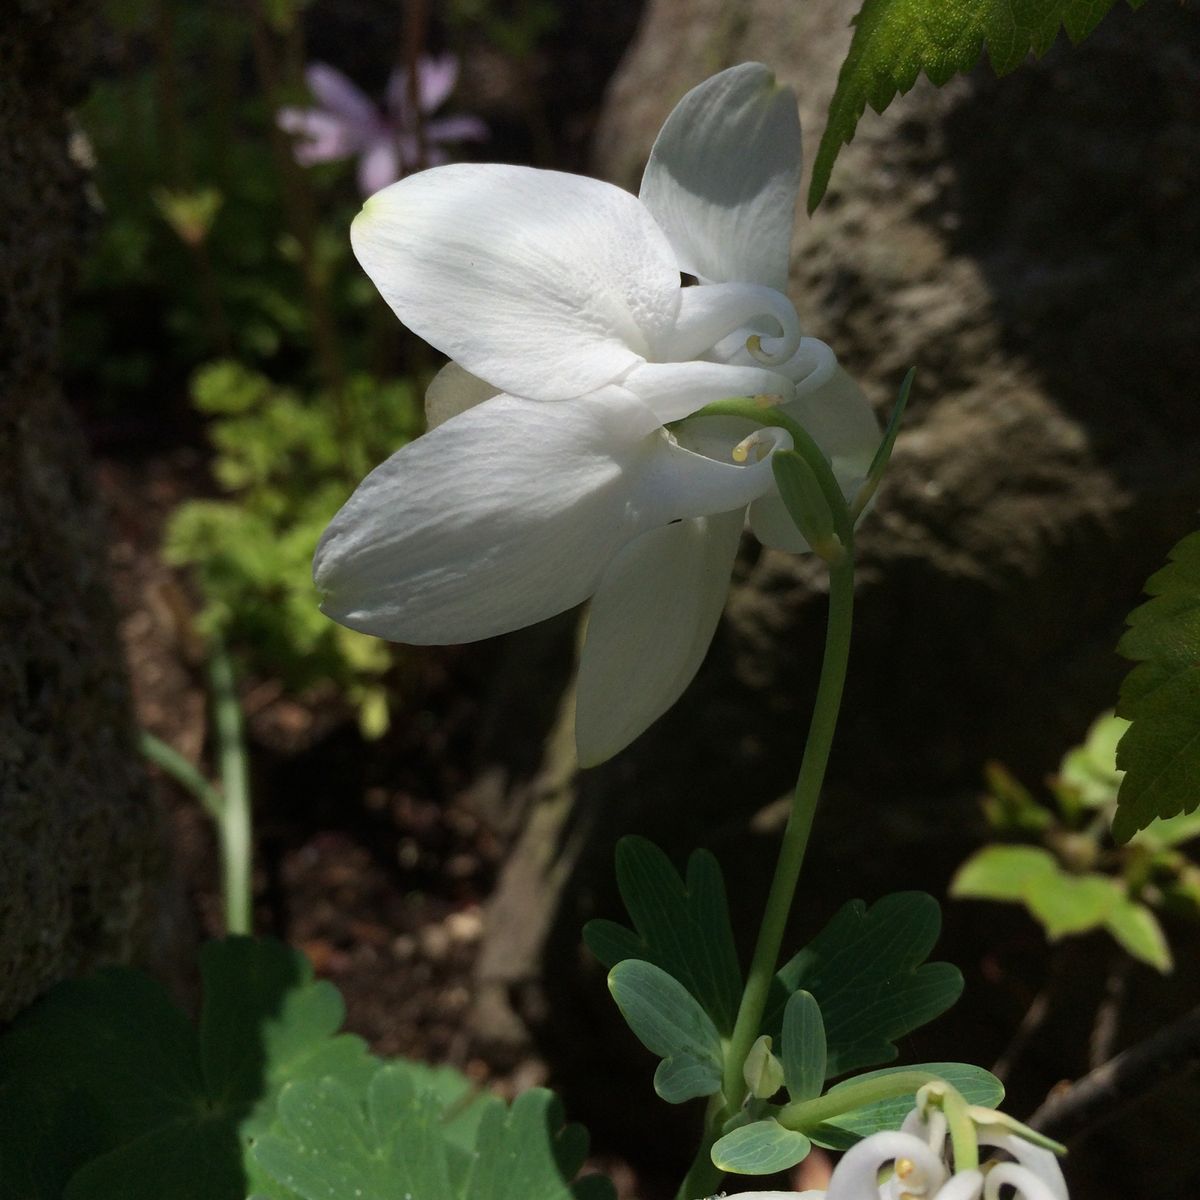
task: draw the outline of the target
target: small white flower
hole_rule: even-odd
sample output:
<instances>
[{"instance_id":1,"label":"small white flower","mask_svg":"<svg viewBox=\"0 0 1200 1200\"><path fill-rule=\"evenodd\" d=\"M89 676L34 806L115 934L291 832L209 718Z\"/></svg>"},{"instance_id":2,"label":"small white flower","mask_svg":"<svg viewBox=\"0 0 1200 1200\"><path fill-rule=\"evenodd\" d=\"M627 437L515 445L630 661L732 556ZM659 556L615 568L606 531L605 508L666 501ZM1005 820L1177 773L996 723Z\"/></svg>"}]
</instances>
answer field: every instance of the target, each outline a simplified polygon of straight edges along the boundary
<instances>
[{"instance_id":1,"label":"small white flower","mask_svg":"<svg viewBox=\"0 0 1200 1200\"><path fill-rule=\"evenodd\" d=\"M355 223L351 240L362 265L403 322L452 359L426 396L431 431L372 472L334 520L318 548L314 572L328 615L351 627L410 644L476 640L531 624L593 597L580 668L576 729L581 763L597 763L628 744L679 697L704 657L719 619L747 509L754 534L769 545L806 550L776 492L769 456L792 443L788 433L729 418L692 417L704 404L734 396L761 396L801 423L823 449L848 497L857 492L880 437L866 400L823 344L805 336L784 290L801 161L795 97L757 63L719 73L684 97L658 135L638 198L597 180L503 165L447 165L408 178L372 197ZM697 277L697 286L681 287L681 271Z\"/></svg>"},{"instance_id":2,"label":"small white flower","mask_svg":"<svg viewBox=\"0 0 1200 1200\"><path fill-rule=\"evenodd\" d=\"M881 1132L867 1137L845 1153L834 1170L827 1190L798 1193L760 1192L741 1194L729 1200L1069 1200L1066 1185L1055 1153L1025 1139L1000 1122L1007 1120L1000 1114L980 1109L969 1110L976 1124L974 1135L980 1147L998 1150L1008 1157L985 1159L979 1168L954 1172L948 1162L947 1123L942 1111L918 1107L909 1114L900 1131Z\"/></svg>"}]
</instances>

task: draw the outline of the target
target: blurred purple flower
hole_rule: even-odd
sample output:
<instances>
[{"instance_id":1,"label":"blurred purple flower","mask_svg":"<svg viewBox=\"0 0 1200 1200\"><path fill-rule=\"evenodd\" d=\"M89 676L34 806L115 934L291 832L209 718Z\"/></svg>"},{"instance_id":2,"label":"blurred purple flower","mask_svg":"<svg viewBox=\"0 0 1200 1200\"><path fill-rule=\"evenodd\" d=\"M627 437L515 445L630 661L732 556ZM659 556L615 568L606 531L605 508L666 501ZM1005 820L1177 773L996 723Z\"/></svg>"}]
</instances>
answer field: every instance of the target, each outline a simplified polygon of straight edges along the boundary
<instances>
[{"instance_id":1,"label":"blurred purple flower","mask_svg":"<svg viewBox=\"0 0 1200 1200\"><path fill-rule=\"evenodd\" d=\"M294 147L295 159L304 166L358 156L358 186L367 197L416 168L437 165L447 161L446 143L485 140L488 127L476 116L462 115L428 119L448 98L456 84L459 68L456 57L448 54L437 57L420 57L417 64L417 97L419 114L412 109L407 69L395 68L387 84L384 109L380 109L343 73L323 63L314 63L305 70L307 86L320 107L306 108L285 107L276 114L279 128L298 137Z\"/></svg>"}]
</instances>

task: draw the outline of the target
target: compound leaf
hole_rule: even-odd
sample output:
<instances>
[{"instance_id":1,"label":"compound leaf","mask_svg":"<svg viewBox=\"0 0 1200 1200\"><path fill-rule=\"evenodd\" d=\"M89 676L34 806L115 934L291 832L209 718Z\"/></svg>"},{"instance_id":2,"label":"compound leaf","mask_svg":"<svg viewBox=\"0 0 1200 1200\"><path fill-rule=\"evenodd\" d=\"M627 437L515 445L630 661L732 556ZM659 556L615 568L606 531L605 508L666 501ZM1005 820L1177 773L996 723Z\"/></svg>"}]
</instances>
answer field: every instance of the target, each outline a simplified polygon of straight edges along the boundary
<instances>
[{"instance_id":1,"label":"compound leaf","mask_svg":"<svg viewBox=\"0 0 1200 1200\"><path fill-rule=\"evenodd\" d=\"M638 959L652 963L680 982L702 1006L722 1033L731 1034L743 987L721 871L714 856L703 850L695 850L688 861L686 883L663 852L647 839L629 835L618 843L616 854L617 885L634 927L634 931L608 920L593 920L584 927L584 942L605 966L611 968L626 959Z\"/></svg>"},{"instance_id":2,"label":"compound leaf","mask_svg":"<svg viewBox=\"0 0 1200 1200\"><path fill-rule=\"evenodd\" d=\"M881 114L897 94L909 92L922 71L937 86L974 67L984 48L998 76L1014 70L1031 53L1042 56L1063 28L1076 44L1091 32L1116 0L865 0L854 21L854 35L831 102L827 124L815 160L808 199L810 213L821 202L840 148L851 140L867 104ZM1145 0L1127 0L1131 8L1139 8Z\"/></svg>"},{"instance_id":3,"label":"compound leaf","mask_svg":"<svg viewBox=\"0 0 1200 1200\"><path fill-rule=\"evenodd\" d=\"M800 988L810 992L821 1009L827 1048L826 1078L894 1059L898 1052L892 1041L933 1020L958 1000L963 984L961 973L952 964L924 962L940 932L940 910L936 900L923 892L902 892L883 897L869 908L861 899L846 903L816 937L778 972L773 990L774 1001L763 1032L779 1034L786 999Z\"/></svg>"},{"instance_id":4,"label":"compound leaf","mask_svg":"<svg viewBox=\"0 0 1200 1200\"><path fill-rule=\"evenodd\" d=\"M693 996L674 978L653 964L637 959L627 959L617 964L609 974L609 988L629 1027L646 1048L663 1059L655 1075L655 1089L664 1100L672 1104L719 1091L722 1082L723 1054L720 1036L708 1015Z\"/></svg>"},{"instance_id":5,"label":"compound leaf","mask_svg":"<svg viewBox=\"0 0 1200 1200\"><path fill-rule=\"evenodd\" d=\"M1151 598L1130 613L1128 629L1118 646L1119 652L1137 663L1121 687L1117 713L1132 722L1117 749L1117 766L1125 772L1112 829L1115 838L1122 843L1156 819L1194 811L1200 803L1200 531L1183 539L1171 552L1169 564L1151 577L1145 588Z\"/></svg>"}]
</instances>

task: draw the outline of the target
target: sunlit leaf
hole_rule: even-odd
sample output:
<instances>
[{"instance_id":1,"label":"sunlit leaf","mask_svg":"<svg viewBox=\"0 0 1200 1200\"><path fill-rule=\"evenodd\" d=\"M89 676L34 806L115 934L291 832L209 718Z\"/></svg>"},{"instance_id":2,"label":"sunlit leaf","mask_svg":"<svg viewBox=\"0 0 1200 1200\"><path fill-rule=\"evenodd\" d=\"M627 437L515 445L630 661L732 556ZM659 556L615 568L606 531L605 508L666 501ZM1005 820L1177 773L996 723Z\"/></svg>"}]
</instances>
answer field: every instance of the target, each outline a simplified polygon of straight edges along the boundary
<instances>
[{"instance_id":1,"label":"sunlit leaf","mask_svg":"<svg viewBox=\"0 0 1200 1200\"><path fill-rule=\"evenodd\" d=\"M1031 54L1043 55L1063 28L1075 43L1092 31L1116 0L866 0L854 20L855 34L840 74L813 169L808 199L810 213L822 200L839 149L851 140L867 104L881 114L897 94L909 91L922 72L939 87L956 74L972 70L984 49L997 75L1013 70ZM1126 0L1132 9L1140 7L1144 0Z\"/></svg>"}]
</instances>

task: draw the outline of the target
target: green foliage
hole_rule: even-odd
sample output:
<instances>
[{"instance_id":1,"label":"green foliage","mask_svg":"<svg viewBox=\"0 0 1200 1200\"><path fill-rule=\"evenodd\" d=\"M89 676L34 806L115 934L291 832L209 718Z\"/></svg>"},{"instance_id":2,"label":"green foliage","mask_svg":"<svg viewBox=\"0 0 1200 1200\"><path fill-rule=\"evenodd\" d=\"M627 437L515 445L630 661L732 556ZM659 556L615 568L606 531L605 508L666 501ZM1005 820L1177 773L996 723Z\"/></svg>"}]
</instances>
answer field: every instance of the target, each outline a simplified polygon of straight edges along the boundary
<instances>
[{"instance_id":1,"label":"green foliage","mask_svg":"<svg viewBox=\"0 0 1200 1200\"><path fill-rule=\"evenodd\" d=\"M314 981L305 957L274 941L234 938L204 946L200 962L204 991L198 1026L190 1023L156 982L129 968L109 968L84 981L59 984L0 1037L0 1159L6 1200L310 1200L356 1196L390 1200L552 1200L612 1200L611 1186L598 1176L570 1185L588 1149L583 1129L563 1125L561 1110L549 1092L527 1092L510 1109L452 1070L399 1061L381 1065L358 1038L339 1033L343 1004L332 984Z\"/></svg>"},{"instance_id":2,"label":"green foliage","mask_svg":"<svg viewBox=\"0 0 1200 1200\"><path fill-rule=\"evenodd\" d=\"M806 1132L814 1143L830 1149L847 1150L860 1139L885 1130L896 1129L914 1106L916 1088L913 1092L876 1102L842 1114ZM826 1095L832 1097L866 1081L910 1071L932 1074L952 1085L970 1104L988 1108L997 1107L1004 1097L1004 1088L998 1079L984 1069L967 1064L938 1062L917 1064L865 1073L832 1087Z\"/></svg>"},{"instance_id":3,"label":"green foliage","mask_svg":"<svg viewBox=\"0 0 1200 1200\"><path fill-rule=\"evenodd\" d=\"M610 991L629 1027L647 1048L662 1059L654 1077L655 1091L669 1103L677 1103L718 1092L722 1084L723 1052L720 1034L701 1005L676 979L650 962L629 958L617 963L610 972L608 980Z\"/></svg>"},{"instance_id":4,"label":"green foliage","mask_svg":"<svg viewBox=\"0 0 1200 1200\"><path fill-rule=\"evenodd\" d=\"M202 626L234 645L247 648L257 669L277 675L294 691L331 678L361 709L365 731L379 733L386 724L386 695L379 681L392 662L385 644L333 624L319 611L319 598L311 579L312 554L322 531L363 473L419 432L420 420L412 387L406 383L378 384L365 375L350 379L338 402L325 395L305 396L237 363L221 360L197 371L192 391L196 406L211 417L209 432L215 448L214 477L229 499L188 501L173 514L166 535L165 555L169 562L194 568L206 599Z\"/></svg>"},{"instance_id":5,"label":"green foliage","mask_svg":"<svg viewBox=\"0 0 1200 1200\"><path fill-rule=\"evenodd\" d=\"M335 1075L349 1086L363 1086L377 1067L358 1038L336 1033L344 1017L341 998L331 984L315 981L305 958L274 942L232 939L206 946L200 956L204 998L198 1029L175 1008L163 988L135 971L112 967L85 981L63 983L19 1019L0 1041L0 1156L13 1196L25 1200L126 1200L242 1200L255 1177L246 1156L248 1148L273 1122L280 1092L287 1083Z\"/></svg>"},{"instance_id":6,"label":"green foliage","mask_svg":"<svg viewBox=\"0 0 1200 1200\"><path fill-rule=\"evenodd\" d=\"M1068 751L1050 785L1050 800L1041 802L1000 767L992 764L987 773L990 792L983 805L990 824L1001 835L1038 839L1040 846L993 843L978 850L959 870L950 888L954 896L1022 904L1044 928L1050 940L1104 929L1134 957L1163 972L1171 969L1172 955L1156 911L1169 910L1195 918L1200 916L1200 869L1179 847L1200 835L1200 812L1153 819L1123 847L1114 846L1108 831L1127 777L1117 766L1118 747L1128 739L1131 723L1110 713L1094 721L1083 744Z\"/></svg>"},{"instance_id":7,"label":"green foliage","mask_svg":"<svg viewBox=\"0 0 1200 1200\"><path fill-rule=\"evenodd\" d=\"M782 1028L788 998L801 989L810 993L820 1007L826 1043L826 1077L835 1077L851 1070L893 1060L898 1053L894 1040L933 1020L957 1001L962 989L962 974L951 964L925 962L940 932L940 912L936 900L922 892L904 892L883 897L869 908L861 899L848 902L816 937L777 973L764 1031L775 1035ZM789 1053L785 1036L784 1055Z\"/></svg>"},{"instance_id":8,"label":"green foliage","mask_svg":"<svg viewBox=\"0 0 1200 1200\"><path fill-rule=\"evenodd\" d=\"M279 1118L274 1131L259 1139L253 1158L272 1180L305 1200L336 1200L351 1196L365 1200L601 1200L611 1200L612 1191L606 1180L594 1176L571 1185L586 1156L588 1140L580 1126L564 1125L561 1107L553 1094L538 1088L520 1095L510 1110L496 1097L476 1096L464 1105L424 1086L405 1063L379 1069L364 1092L332 1079L292 1085L279 1098Z\"/></svg>"},{"instance_id":9,"label":"green foliage","mask_svg":"<svg viewBox=\"0 0 1200 1200\"><path fill-rule=\"evenodd\" d=\"M1127 773L1121 785L1113 827L1114 838L1124 843L1155 819L1194 812L1200 804L1200 535L1200 531L1185 538L1172 550L1169 563L1148 580L1145 591L1152 597L1129 615L1129 627L1117 649L1137 664L1121 687L1118 711L1132 723L1117 748L1117 765Z\"/></svg>"},{"instance_id":10,"label":"green foliage","mask_svg":"<svg viewBox=\"0 0 1200 1200\"><path fill-rule=\"evenodd\" d=\"M616 870L619 890L636 932L609 920L592 920L582 932L587 946L605 966L610 968L629 958L653 963L682 984L704 1009L722 1035L731 1033L743 988L722 876L714 856L703 850L694 851L688 863L686 884L664 853L646 839L630 835L617 843Z\"/></svg>"},{"instance_id":11,"label":"green foliage","mask_svg":"<svg viewBox=\"0 0 1200 1200\"><path fill-rule=\"evenodd\" d=\"M741 1126L724 1135L712 1146L711 1157L713 1164L725 1172L749 1175L765 1175L789 1169L806 1158L812 1147L811 1141L804 1134L784 1128L774 1119L768 1118Z\"/></svg>"},{"instance_id":12,"label":"green foliage","mask_svg":"<svg viewBox=\"0 0 1200 1200\"><path fill-rule=\"evenodd\" d=\"M782 1025L782 1061L787 1089L792 1101L803 1101L820 1095L828 1074L826 1037L820 1008L814 997L808 991L798 990L790 996L785 1007Z\"/></svg>"},{"instance_id":13,"label":"green foliage","mask_svg":"<svg viewBox=\"0 0 1200 1200\"><path fill-rule=\"evenodd\" d=\"M808 200L810 213L820 204L841 146L850 142L867 104L881 114L897 93L907 93L923 71L935 85L942 86L954 75L972 70L986 45L988 57L998 76L1016 69L1031 52L1040 57L1052 45L1062 27L1076 44L1091 32L1116 0L865 0L854 21L854 36L830 105L828 121L815 159ZM1139 8L1145 0L1126 0L1131 8Z\"/></svg>"}]
</instances>

